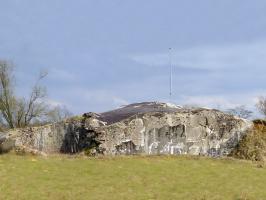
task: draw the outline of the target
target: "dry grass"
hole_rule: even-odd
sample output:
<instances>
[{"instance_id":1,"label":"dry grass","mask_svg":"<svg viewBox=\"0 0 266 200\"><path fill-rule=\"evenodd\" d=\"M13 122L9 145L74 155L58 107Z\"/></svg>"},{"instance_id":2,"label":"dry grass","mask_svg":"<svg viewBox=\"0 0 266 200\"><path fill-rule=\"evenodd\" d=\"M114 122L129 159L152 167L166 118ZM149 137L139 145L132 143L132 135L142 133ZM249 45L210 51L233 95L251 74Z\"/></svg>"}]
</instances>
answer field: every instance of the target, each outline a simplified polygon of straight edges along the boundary
<instances>
[{"instance_id":1,"label":"dry grass","mask_svg":"<svg viewBox=\"0 0 266 200\"><path fill-rule=\"evenodd\" d=\"M16 200L23 199L27 200L36 199L54 199L58 200L65 199L107 200L128 199L145 200L149 199L172 200L180 199L197 200L217 200L222 199L231 200L245 200L243 199L255 200L266 199L266 169L258 167L250 162L226 159L213 159L194 157L175 157L167 156L139 157L93 158L89 159L82 157L56 156L46 158L29 156L18 156L10 154L0 156L0 199L7 200L12 199Z\"/></svg>"}]
</instances>

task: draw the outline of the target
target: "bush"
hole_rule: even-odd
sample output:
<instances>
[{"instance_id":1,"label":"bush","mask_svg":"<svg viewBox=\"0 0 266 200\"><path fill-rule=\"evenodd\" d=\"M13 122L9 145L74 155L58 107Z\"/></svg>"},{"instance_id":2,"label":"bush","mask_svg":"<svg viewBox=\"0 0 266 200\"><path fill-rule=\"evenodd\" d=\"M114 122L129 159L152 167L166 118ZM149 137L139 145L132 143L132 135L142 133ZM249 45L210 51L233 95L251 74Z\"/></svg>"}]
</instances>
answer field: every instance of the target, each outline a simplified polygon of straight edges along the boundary
<instances>
[{"instance_id":1,"label":"bush","mask_svg":"<svg viewBox=\"0 0 266 200\"><path fill-rule=\"evenodd\" d=\"M254 126L253 130L252 130L246 134L234 150L232 151L230 156L237 158L250 160L255 161L263 161L266 157L266 126L264 122L264 121L259 120L255 120L254 122Z\"/></svg>"}]
</instances>

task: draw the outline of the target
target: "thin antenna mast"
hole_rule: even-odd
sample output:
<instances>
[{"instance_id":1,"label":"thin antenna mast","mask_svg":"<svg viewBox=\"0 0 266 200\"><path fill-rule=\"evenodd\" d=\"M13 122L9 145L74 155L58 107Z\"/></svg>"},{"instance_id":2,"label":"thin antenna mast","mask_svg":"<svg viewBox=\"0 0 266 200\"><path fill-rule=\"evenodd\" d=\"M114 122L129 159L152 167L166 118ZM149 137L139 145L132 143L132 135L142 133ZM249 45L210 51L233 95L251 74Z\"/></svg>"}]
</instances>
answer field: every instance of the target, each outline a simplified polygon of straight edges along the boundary
<instances>
[{"instance_id":1,"label":"thin antenna mast","mask_svg":"<svg viewBox=\"0 0 266 200\"><path fill-rule=\"evenodd\" d=\"M170 72L169 86L171 86L169 88L170 102L172 101L172 51L171 53L172 49L173 48L169 48L169 58Z\"/></svg>"}]
</instances>

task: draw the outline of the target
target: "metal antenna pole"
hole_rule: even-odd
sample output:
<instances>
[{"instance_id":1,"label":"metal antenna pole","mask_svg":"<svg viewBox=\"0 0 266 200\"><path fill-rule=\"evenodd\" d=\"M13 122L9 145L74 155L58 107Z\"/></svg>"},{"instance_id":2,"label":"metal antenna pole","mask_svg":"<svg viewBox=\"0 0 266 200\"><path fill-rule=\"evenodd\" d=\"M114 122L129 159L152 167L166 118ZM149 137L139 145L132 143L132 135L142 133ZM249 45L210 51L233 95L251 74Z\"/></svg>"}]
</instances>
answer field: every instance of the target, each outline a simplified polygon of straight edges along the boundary
<instances>
[{"instance_id":1,"label":"metal antenna pole","mask_svg":"<svg viewBox=\"0 0 266 200\"><path fill-rule=\"evenodd\" d=\"M169 79L170 83L169 84L170 88L168 89L170 89L169 93L170 97L170 103L172 100L172 51L171 53L172 48L169 48L169 58L170 72L170 81Z\"/></svg>"}]
</instances>

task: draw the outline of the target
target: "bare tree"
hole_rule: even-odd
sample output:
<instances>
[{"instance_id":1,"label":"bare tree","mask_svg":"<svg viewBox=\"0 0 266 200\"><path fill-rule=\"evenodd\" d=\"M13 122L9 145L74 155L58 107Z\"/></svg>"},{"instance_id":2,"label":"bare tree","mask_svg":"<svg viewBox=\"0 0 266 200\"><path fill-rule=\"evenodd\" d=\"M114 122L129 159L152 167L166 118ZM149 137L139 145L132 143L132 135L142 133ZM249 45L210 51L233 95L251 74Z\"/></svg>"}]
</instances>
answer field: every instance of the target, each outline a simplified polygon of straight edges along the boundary
<instances>
[{"instance_id":1,"label":"bare tree","mask_svg":"<svg viewBox=\"0 0 266 200\"><path fill-rule=\"evenodd\" d=\"M26 105L21 107L25 109L24 112L24 121L23 119L24 126L27 126L32 120L32 119L40 117L45 114L46 108L46 107L42 100L46 95L46 88L41 86L40 85L40 81L46 77L47 75L47 73L43 73L45 72L41 73L40 74L34 86L30 95L30 97L27 102L23 104Z\"/></svg>"},{"instance_id":2,"label":"bare tree","mask_svg":"<svg viewBox=\"0 0 266 200\"><path fill-rule=\"evenodd\" d=\"M65 107L67 106L57 106L53 108L48 111L46 115L46 121L47 123L52 122L59 122L65 119L73 116L73 114Z\"/></svg>"},{"instance_id":3,"label":"bare tree","mask_svg":"<svg viewBox=\"0 0 266 200\"><path fill-rule=\"evenodd\" d=\"M237 116L241 118L247 119L251 117L253 112L247 109L246 108L244 105L240 105L242 106L238 106L234 108L230 109L227 110L227 113Z\"/></svg>"},{"instance_id":4,"label":"bare tree","mask_svg":"<svg viewBox=\"0 0 266 200\"><path fill-rule=\"evenodd\" d=\"M13 87L12 83L13 75L13 68L11 64L6 61L0 60L0 106L1 114L3 118L11 129L15 127L14 121L14 117L15 111L16 101L15 97L13 93Z\"/></svg>"},{"instance_id":5,"label":"bare tree","mask_svg":"<svg viewBox=\"0 0 266 200\"><path fill-rule=\"evenodd\" d=\"M34 85L29 98L20 98L14 95L14 86L13 84L15 80L13 73L13 68L12 64L4 60L0 60L0 111L3 122L10 128L21 127L27 126L31 123L33 119L40 117L46 113L46 107L44 103L43 104L43 99L46 95L46 89L40 85L40 81L46 77L47 73L40 73L38 78Z\"/></svg>"},{"instance_id":6,"label":"bare tree","mask_svg":"<svg viewBox=\"0 0 266 200\"><path fill-rule=\"evenodd\" d=\"M265 97L262 96L258 98L258 102L256 103L256 107L261 114L263 114L266 118L266 97Z\"/></svg>"}]
</instances>

